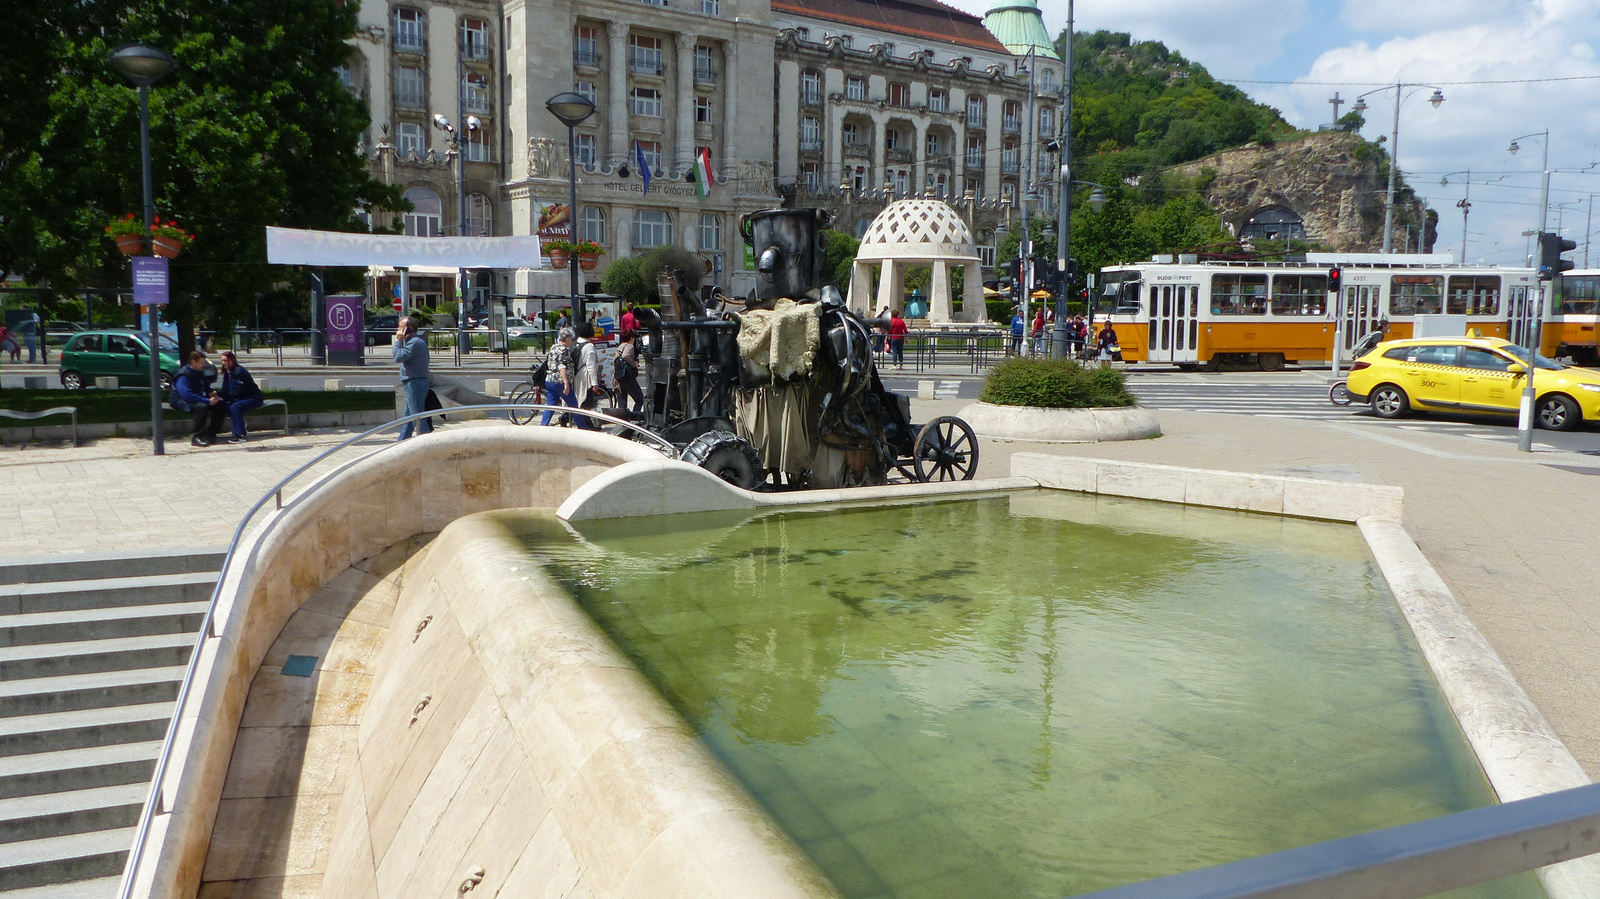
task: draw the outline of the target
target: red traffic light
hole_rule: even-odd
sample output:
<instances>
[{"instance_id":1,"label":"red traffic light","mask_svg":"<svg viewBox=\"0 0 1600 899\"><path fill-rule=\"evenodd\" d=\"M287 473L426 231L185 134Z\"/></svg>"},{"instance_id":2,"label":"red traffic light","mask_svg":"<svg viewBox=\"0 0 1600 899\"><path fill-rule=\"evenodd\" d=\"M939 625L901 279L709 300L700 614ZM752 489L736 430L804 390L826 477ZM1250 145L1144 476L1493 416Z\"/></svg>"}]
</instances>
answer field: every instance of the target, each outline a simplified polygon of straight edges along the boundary
<instances>
[{"instance_id":1,"label":"red traffic light","mask_svg":"<svg viewBox=\"0 0 1600 899\"><path fill-rule=\"evenodd\" d=\"M1342 274L1340 268L1331 268L1327 275L1329 291L1337 293L1340 290L1342 281Z\"/></svg>"}]
</instances>

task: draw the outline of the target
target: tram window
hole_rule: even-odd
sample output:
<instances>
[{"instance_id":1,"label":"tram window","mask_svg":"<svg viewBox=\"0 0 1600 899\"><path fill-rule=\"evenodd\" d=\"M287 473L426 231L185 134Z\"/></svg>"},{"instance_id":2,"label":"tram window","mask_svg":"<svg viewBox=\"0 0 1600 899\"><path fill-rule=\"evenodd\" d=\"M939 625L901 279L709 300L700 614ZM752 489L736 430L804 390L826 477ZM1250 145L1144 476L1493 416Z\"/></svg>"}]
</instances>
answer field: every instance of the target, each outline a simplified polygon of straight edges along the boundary
<instances>
[{"instance_id":1,"label":"tram window","mask_svg":"<svg viewBox=\"0 0 1600 899\"><path fill-rule=\"evenodd\" d=\"M1442 291L1444 277L1425 275L1393 275L1391 279L1390 300L1390 314L1408 316L1420 314L1437 314L1443 312Z\"/></svg>"},{"instance_id":2,"label":"tram window","mask_svg":"<svg viewBox=\"0 0 1600 899\"><path fill-rule=\"evenodd\" d=\"M1567 275L1560 280L1561 302L1561 314L1582 314L1591 315L1600 312L1600 276L1573 276Z\"/></svg>"},{"instance_id":3,"label":"tram window","mask_svg":"<svg viewBox=\"0 0 1600 899\"><path fill-rule=\"evenodd\" d=\"M1212 276L1211 313L1217 315L1265 315L1268 303L1268 276L1264 274L1216 274Z\"/></svg>"},{"instance_id":4,"label":"tram window","mask_svg":"<svg viewBox=\"0 0 1600 899\"><path fill-rule=\"evenodd\" d=\"M1274 315L1296 316L1303 315L1322 315L1326 306L1327 288L1327 277L1323 275L1278 275L1273 278L1271 308Z\"/></svg>"},{"instance_id":5,"label":"tram window","mask_svg":"<svg viewBox=\"0 0 1600 899\"><path fill-rule=\"evenodd\" d=\"M1499 311L1501 286L1501 279L1497 276L1453 276L1448 278L1447 302L1446 311L1450 314L1479 315L1497 315Z\"/></svg>"}]
</instances>

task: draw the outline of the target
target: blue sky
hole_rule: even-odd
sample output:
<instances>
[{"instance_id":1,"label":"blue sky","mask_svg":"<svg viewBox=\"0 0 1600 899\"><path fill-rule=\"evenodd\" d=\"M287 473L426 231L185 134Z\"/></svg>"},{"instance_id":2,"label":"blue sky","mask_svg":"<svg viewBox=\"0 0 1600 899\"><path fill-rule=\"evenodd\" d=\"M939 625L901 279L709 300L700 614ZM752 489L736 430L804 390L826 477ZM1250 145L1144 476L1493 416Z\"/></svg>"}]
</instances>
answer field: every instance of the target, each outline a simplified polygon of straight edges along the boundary
<instances>
[{"instance_id":1,"label":"blue sky","mask_svg":"<svg viewBox=\"0 0 1600 899\"><path fill-rule=\"evenodd\" d=\"M1440 85L1446 101L1436 110L1426 102L1431 90L1409 92L1401 111L1398 163L1415 189L1441 214L1438 250L1461 247L1462 221L1457 203L1472 170L1467 259L1506 265L1521 264L1528 249L1521 232L1538 226L1541 139L1524 139L1515 157L1506 151L1512 137L1550 129L1551 225L1581 243L1576 258L1582 264L1591 193L1600 193L1600 2L1594 0L1075 0L1078 29L1130 31L1134 38L1160 40L1261 101L1279 108L1293 125L1310 128L1330 119L1328 100L1336 90L1347 99L1395 80ZM1394 89L1368 96L1366 138L1388 135L1394 109ZM1055 33L1065 26L1067 0L1039 0L1048 30ZM954 0L956 5L980 14L990 4L981 0ZM1556 78L1585 79L1489 85L1481 82ZM1590 265L1600 269L1599 240L1590 256ZM1600 238L1599 209L1591 226Z\"/></svg>"}]
</instances>

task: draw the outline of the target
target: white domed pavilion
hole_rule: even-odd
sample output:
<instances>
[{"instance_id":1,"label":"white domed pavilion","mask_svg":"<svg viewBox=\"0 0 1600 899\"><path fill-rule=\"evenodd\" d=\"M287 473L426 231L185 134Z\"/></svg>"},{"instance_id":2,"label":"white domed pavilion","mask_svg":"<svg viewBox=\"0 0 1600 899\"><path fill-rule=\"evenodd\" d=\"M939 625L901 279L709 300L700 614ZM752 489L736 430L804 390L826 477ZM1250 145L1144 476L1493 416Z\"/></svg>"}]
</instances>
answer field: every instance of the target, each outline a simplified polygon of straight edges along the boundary
<instances>
[{"instance_id":1,"label":"white domed pavilion","mask_svg":"<svg viewBox=\"0 0 1600 899\"><path fill-rule=\"evenodd\" d=\"M855 259L848 300L852 309L869 314L885 308L903 309L905 272L911 267L932 268L928 322L935 325L956 320L951 310L949 269L952 264L963 267L963 320L984 320L981 268L969 227L953 207L937 199L905 199L890 204L876 216L864 234ZM870 282L872 265L882 266L875 303Z\"/></svg>"}]
</instances>

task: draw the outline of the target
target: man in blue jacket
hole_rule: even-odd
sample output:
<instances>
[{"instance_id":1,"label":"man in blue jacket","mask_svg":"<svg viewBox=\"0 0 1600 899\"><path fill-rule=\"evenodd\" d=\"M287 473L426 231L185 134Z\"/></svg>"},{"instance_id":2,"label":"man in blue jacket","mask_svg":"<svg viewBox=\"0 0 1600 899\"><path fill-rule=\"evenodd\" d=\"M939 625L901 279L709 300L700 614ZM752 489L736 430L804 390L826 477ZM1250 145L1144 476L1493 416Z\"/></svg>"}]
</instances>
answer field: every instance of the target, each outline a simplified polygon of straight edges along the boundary
<instances>
[{"instance_id":1,"label":"man in blue jacket","mask_svg":"<svg viewBox=\"0 0 1600 899\"><path fill-rule=\"evenodd\" d=\"M247 436L243 413L263 406L264 399L260 389L248 371L238 363L234 352L226 349L221 355L223 374L221 393L227 405L231 423L230 445L246 442Z\"/></svg>"},{"instance_id":2,"label":"man in blue jacket","mask_svg":"<svg viewBox=\"0 0 1600 899\"><path fill-rule=\"evenodd\" d=\"M216 439L227 410L221 395L210 389L205 374L206 355L201 352L195 351L190 354L188 365L180 368L173 380L168 402L175 410L191 413L193 417L191 445L198 447L209 447Z\"/></svg>"},{"instance_id":3,"label":"man in blue jacket","mask_svg":"<svg viewBox=\"0 0 1600 899\"><path fill-rule=\"evenodd\" d=\"M415 322L408 316L399 320L392 351L394 360L399 366L400 381L405 398L405 416L426 411L426 401L430 386L428 349L425 340L419 336ZM423 418L413 422L403 424L398 440L410 439L414 432L422 434L432 433L431 418Z\"/></svg>"}]
</instances>

